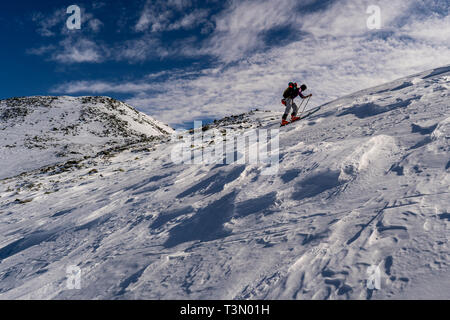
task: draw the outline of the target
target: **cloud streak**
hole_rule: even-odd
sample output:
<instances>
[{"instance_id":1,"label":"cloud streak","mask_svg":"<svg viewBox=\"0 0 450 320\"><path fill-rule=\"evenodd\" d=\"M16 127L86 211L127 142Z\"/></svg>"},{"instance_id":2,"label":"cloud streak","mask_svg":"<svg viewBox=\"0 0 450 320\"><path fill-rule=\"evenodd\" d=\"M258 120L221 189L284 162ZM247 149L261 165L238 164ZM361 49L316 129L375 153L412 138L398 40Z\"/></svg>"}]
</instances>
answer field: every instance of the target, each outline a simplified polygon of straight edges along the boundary
<instances>
[{"instance_id":1,"label":"cloud streak","mask_svg":"<svg viewBox=\"0 0 450 320\"><path fill-rule=\"evenodd\" d=\"M420 1L379 0L378 4L382 11L382 30L368 30L366 9L371 1L328 1L326 6L320 5L318 1L305 1L300 8L297 1L284 0L280 2L266 1L230 1L228 8L209 20L216 27L202 43L186 40L182 45L165 47L146 33L141 39L129 40L115 59L145 60L153 57L192 56L208 55L217 59L217 63L207 68L194 69L187 78L182 72L169 72L121 83L102 81L69 82L55 88L54 92L79 93L117 93L129 95L127 102L163 121L175 125L200 118L217 118L231 114L240 113L253 108L281 109L280 102L282 91L289 81L305 82L314 94L311 105L324 103L341 96L404 76L450 63L448 3L428 0ZM288 30L285 36L293 37L282 45L268 45L264 36L273 30ZM146 31L152 30L154 24L148 23ZM187 6L191 2L181 3L180 6ZM164 24L164 28L169 29L171 24Z\"/></svg>"},{"instance_id":2,"label":"cloud streak","mask_svg":"<svg viewBox=\"0 0 450 320\"><path fill-rule=\"evenodd\" d=\"M134 30L138 32L144 32L149 30L152 32L156 32L169 31L183 29L190 29L198 25L205 23L209 10L204 8L199 10L195 8L196 4L194 1L186 0L148 0L145 5L135 26ZM175 18L180 15L182 16L179 18Z\"/></svg>"}]
</instances>

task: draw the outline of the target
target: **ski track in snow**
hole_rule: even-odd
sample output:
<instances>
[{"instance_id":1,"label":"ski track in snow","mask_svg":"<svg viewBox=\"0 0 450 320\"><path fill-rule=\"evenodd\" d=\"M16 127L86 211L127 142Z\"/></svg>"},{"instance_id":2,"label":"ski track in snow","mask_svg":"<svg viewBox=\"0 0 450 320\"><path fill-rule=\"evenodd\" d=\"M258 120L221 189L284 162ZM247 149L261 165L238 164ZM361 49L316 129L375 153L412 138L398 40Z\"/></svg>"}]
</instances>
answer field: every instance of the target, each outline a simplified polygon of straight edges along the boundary
<instances>
[{"instance_id":1,"label":"ski track in snow","mask_svg":"<svg viewBox=\"0 0 450 320\"><path fill-rule=\"evenodd\" d=\"M279 129L279 172L274 175L262 175L263 165L247 164L219 165L174 164L171 160L172 142L159 140L137 143L119 151L89 157L72 166L40 170L33 164L32 171L0 181L0 299L351 299L450 298L449 271L449 207L450 67L444 67L353 94L322 106L320 111L303 120L280 129L281 111L255 111L240 117L216 123L217 130L228 128L236 135L251 129ZM81 290L68 290L66 268L74 264L82 270ZM381 290L369 290L366 285L369 266L379 266L381 273ZM56 163L53 156L41 151L42 166ZM26 168L34 160L21 151ZM2 146L2 155L7 158L6 141Z\"/></svg>"}]
</instances>

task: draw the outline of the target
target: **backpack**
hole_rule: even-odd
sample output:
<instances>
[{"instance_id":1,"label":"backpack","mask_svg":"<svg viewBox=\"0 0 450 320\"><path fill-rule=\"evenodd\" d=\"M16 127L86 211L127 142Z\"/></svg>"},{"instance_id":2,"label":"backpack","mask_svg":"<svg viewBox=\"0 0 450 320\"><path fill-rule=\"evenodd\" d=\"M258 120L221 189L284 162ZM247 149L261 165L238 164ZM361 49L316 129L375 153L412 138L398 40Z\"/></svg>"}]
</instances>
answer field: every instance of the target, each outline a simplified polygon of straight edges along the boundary
<instances>
[{"instance_id":1,"label":"backpack","mask_svg":"<svg viewBox=\"0 0 450 320\"><path fill-rule=\"evenodd\" d=\"M289 85L289 87L284 91L283 96L285 99L291 97L294 93L294 91L297 86L297 84L292 82L290 82Z\"/></svg>"},{"instance_id":2,"label":"backpack","mask_svg":"<svg viewBox=\"0 0 450 320\"><path fill-rule=\"evenodd\" d=\"M291 96L293 92L292 93L293 89L290 87L286 89L283 94L283 98L285 98L285 99L290 97Z\"/></svg>"}]
</instances>

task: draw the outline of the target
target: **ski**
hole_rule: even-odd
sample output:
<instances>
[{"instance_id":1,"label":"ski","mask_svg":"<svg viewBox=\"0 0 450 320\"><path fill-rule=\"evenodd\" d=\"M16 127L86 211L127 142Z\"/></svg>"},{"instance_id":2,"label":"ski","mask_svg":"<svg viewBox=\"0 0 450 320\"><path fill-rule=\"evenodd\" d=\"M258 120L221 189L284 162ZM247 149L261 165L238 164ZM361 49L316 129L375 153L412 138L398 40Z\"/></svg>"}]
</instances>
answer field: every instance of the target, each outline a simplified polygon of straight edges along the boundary
<instances>
[{"instance_id":1,"label":"ski","mask_svg":"<svg viewBox=\"0 0 450 320\"><path fill-rule=\"evenodd\" d=\"M290 122L284 125L280 125L280 127L283 127L298 121L302 120L319 111L320 109L320 107L319 107L315 109L302 116L301 115L299 119L294 121L290 121Z\"/></svg>"}]
</instances>

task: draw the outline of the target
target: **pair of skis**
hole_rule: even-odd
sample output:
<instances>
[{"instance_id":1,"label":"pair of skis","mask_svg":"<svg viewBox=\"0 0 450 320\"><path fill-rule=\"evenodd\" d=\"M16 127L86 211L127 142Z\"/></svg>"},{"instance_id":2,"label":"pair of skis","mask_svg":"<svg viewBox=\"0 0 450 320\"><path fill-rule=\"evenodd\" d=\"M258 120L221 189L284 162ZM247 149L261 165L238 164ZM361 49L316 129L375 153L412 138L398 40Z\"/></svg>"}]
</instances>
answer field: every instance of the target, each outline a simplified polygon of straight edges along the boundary
<instances>
[{"instance_id":1,"label":"pair of skis","mask_svg":"<svg viewBox=\"0 0 450 320\"><path fill-rule=\"evenodd\" d=\"M318 107L316 108L311 110L311 111L300 117L299 118L298 120L288 122L287 124L279 126L282 127L283 127L298 121L301 120L302 120L319 111L320 109L320 107Z\"/></svg>"}]
</instances>

